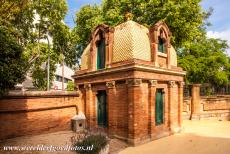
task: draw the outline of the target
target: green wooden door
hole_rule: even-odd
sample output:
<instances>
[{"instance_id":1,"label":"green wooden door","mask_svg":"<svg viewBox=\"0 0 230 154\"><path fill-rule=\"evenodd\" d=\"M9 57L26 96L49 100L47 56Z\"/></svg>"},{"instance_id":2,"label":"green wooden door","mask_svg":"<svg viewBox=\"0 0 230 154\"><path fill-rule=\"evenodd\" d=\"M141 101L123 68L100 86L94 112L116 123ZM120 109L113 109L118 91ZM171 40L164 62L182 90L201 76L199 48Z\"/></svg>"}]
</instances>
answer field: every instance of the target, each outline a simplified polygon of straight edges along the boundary
<instances>
[{"instance_id":1,"label":"green wooden door","mask_svg":"<svg viewBox=\"0 0 230 154\"><path fill-rule=\"evenodd\" d=\"M157 89L156 94L155 110L155 119L156 125L159 125L163 123L163 111L164 113L163 105L164 107L163 102L163 89Z\"/></svg>"},{"instance_id":2,"label":"green wooden door","mask_svg":"<svg viewBox=\"0 0 230 154\"><path fill-rule=\"evenodd\" d=\"M97 45L97 69L101 69L105 68L105 40L103 39L99 41Z\"/></svg>"},{"instance_id":3,"label":"green wooden door","mask_svg":"<svg viewBox=\"0 0 230 154\"><path fill-rule=\"evenodd\" d=\"M98 91L97 98L97 112L98 126L103 127L107 127L107 111L106 107L107 109L106 104L107 106L106 99L106 91L102 90L100 91Z\"/></svg>"}]
</instances>

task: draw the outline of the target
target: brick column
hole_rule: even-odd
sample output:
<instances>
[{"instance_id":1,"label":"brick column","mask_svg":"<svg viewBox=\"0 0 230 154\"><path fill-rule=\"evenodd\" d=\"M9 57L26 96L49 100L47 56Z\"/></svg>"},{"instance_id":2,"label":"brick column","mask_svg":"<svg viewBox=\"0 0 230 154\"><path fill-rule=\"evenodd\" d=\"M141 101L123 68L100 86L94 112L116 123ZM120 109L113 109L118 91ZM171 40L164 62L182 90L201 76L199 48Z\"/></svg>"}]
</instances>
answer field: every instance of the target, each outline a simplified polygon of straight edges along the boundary
<instances>
[{"instance_id":1,"label":"brick column","mask_svg":"<svg viewBox=\"0 0 230 154\"><path fill-rule=\"evenodd\" d=\"M84 85L85 91L85 107L86 111L85 111L86 113L85 114L86 116L87 128L91 129L93 126L92 127L93 123L93 96L91 86L91 84L86 84Z\"/></svg>"},{"instance_id":2,"label":"brick column","mask_svg":"<svg viewBox=\"0 0 230 154\"><path fill-rule=\"evenodd\" d=\"M176 100L178 99L175 97L178 97L176 93L174 92L176 92L175 87L175 81L169 81L168 84L168 102L169 114L169 118L168 125L170 129L170 130L172 133L177 132L179 131L178 124L178 102Z\"/></svg>"},{"instance_id":3,"label":"brick column","mask_svg":"<svg viewBox=\"0 0 230 154\"><path fill-rule=\"evenodd\" d=\"M201 109L200 98L200 84L193 84L192 87L192 93L191 108L191 115L190 119L199 119Z\"/></svg>"},{"instance_id":4,"label":"brick column","mask_svg":"<svg viewBox=\"0 0 230 154\"><path fill-rule=\"evenodd\" d=\"M141 116L142 112L141 100L142 98L142 92L141 88L142 80L140 79L129 79L125 82L127 82L128 88L128 142L131 144L135 145L140 139L140 135L141 131L140 132L141 127L140 122L143 120Z\"/></svg>"},{"instance_id":5,"label":"brick column","mask_svg":"<svg viewBox=\"0 0 230 154\"><path fill-rule=\"evenodd\" d=\"M149 123L148 121L149 125L149 131L150 137L153 133L154 135L155 127L155 102L156 90L157 80L149 80Z\"/></svg>"},{"instance_id":6,"label":"brick column","mask_svg":"<svg viewBox=\"0 0 230 154\"><path fill-rule=\"evenodd\" d=\"M184 82L179 82L178 85L178 123L180 128L182 124L182 119L183 105L183 90Z\"/></svg>"},{"instance_id":7,"label":"brick column","mask_svg":"<svg viewBox=\"0 0 230 154\"><path fill-rule=\"evenodd\" d=\"M107 109L108 113L108 131L110 136L112 136L116 133L117 123L117 110L116 106L117 100L115 84L115 81L110 81L112 82L108 82L106 83L107 89L107 95L108 111Z\"/></svg>"}]
</instances>

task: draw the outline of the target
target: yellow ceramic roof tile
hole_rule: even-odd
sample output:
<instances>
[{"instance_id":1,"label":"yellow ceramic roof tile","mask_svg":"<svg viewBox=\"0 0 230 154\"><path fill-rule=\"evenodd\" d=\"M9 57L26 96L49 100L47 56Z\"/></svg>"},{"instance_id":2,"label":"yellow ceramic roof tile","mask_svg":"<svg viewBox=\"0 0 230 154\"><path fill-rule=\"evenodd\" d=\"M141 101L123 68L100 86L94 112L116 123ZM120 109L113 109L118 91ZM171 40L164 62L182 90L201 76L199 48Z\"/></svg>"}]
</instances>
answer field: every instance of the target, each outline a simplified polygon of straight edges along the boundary
<instances>
[{"instance_id":1,"label":"yellow ceramic roof tile","mask_svg":"<svg viewBox=\"0 0 230 154\"><path fill-rule=\"evenodd\" d=\"M113 55L112 62L116 62L123 61L136 58L136 59L140 59L150 61L151 56L150 52L150 45L148 35L148 29L145 27L133 21L128 21L115 27L114 38L113 51Z\"/></svg>"},{"instance_id":2,"label":"yellow ceramic roof tile","mask_svg":"<svg viewBox=\"0 0 230 154\"><path fill-rule=\"evenodd\" d=\"M90 58L90 44L88 44L88 45L83 52L81 60L81 68L82 70L87 69L89 68Z\"/></svg>"},{"instance_id":3,"label":"yellow ceramic roof tile","mask_svg":"<svg viewBox=\"0 0 230 154\"><path fill-rule=\"evenodd\" d=\"M151 52L149 36L149 29L135 22L130 20L115 27L114 36L113 48L112 55L112 62L118 62L133 59L138 59L147 61L151 61ZM84 51L82 56L81 63L82 63L81 68L82 70L87 69L88 69L90 62L90 44L89 44ZM177 66L177 57L175 49L171 46L170 53L170 61L171 65L176 66Z\"/></svg>"},{"instance_id":4,"label":"yellow ceramic roof tile","mask_svg":"<svg viewBox=\"0 0 230 154\"><path fill-rule=\"evenodd\" d=\"M175 50L173 46L171 46L170 51L170 64L173 66L177 66L177 55Z\"/></svg>"}]
</instances>

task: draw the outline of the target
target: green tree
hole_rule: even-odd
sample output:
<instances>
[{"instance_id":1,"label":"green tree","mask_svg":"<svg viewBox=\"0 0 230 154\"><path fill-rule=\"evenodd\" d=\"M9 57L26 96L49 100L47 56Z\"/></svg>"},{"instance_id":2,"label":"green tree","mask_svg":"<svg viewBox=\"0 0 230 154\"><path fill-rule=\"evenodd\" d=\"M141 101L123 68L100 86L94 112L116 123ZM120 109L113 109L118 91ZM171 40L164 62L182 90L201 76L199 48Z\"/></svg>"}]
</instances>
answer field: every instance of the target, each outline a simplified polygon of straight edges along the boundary
<instances>
[{"instance_id":1,"label":"green tree","mask_svg":"<svg viewBox=\"0 0 230 154\"><path fill-rule=\"evenodd\" d=\"M27 19L23 16L29 12L29 4L30 4L28 0L16 0L14 1L0 1L0 66L0 95L5 93L12 88L18 83L23 82L26 72L28 68L27 60L23 53L24 49L24 44L26 43L25 38L29 38L27 30L31 28L31 16L27 16Z\"/></svg>"},{"instance_id":2,"label":"green tree","mask_svg":"<svg viewBox=\"0 0 230 154\"><path fill-rule=\"evenodd\" d=\"M211 10L206 13L199 4L202 0L187 0L185 1L171 0L111 0L104 0L101 6L96 5L92 6L87 5L82 7L76 14L76 31L81 38L79 39L79 43L85 47L89 39L90 35L92 31L98 24L103 23L108 24L106 25L115 26L125 21L125 15L129 12L133 14L133 20L148 27L152 25L161 20L166 22L170 29L173 34L171 39L172 43L175 47L181 47L194 40L198 38L196 37L202 36L204 27L207 23L206 20L209 15Z\"/></svg>"},{"instance_id":3,"label":"green tree","mask_svg":"<svg viewBox=\"0 0 230 154\"><path fill-rule=\"evenodd\" d=\"M72 81L68 81L67 86L67 90L69 91L73 91L74 89L74 82Z\"/></svg>"},{"instance_id":4,"label":"green tree","mask_svg":"<svg viewBox=\"0 0 230 154\"><path fill-rule=\"evenodd\" d=\"M32 75L35 86L40 89L44 89L47 81L47 72L46 74L48 51L47 46L43 43L49 35L51 45L50 58L51 56L50 72L51 80L54 74L54 63L60 62L60 55L64 55L66 60L73 65L75 53L75 49L73 44L76 37L73 37L71 32L67 26L62 22L67 12L68 8L65 0L36 0L32 1L28 0L11 0L9 1L0 1L0 24L6 26L9 32L14 32L14 35L10 35L16 40L17 45L20 46L25 61L29 63L27 68ZM9 72L14 70L9 70L5 67L3 71ZM22 78L18 73L15 77ZM10 42L4 42L9 45ZM4 48L5 51L10 49ZM26 70L21 71L26 73ZM19 57L15 57L16 60ZM1 89L5 89L2 86ZM14 73L12 72L12 76ZM26 74L22 74L23 76Z\"/></svg>"},{"instance_id":5,"label":"green tree","mask_svg":"<svg viewBox=\"0 0 230 154\"><path fill-rule=\"evenodd\" d=\"M229 74L230 70L230 63L229 58L225 53L225 52L228 47L227 42L219 39L210 39L204 38L197 42L191 43L190 47L189 48L185 48L180 50L178 62L181 67L185 70L187 71L186 80L187 83L210 83L217 86L223 85L228 83L230 78Z\"/></svg>"},{"instance_id":6,"label":"green tree","mask_svg":"<svg viewBox=\"0 0 230 154\"><path fill-rule=\"evenodd\" d=\"M26 60L23 55L23 49L15 38L14 33L12 33L8 27L1 25L0 26L0 95L4 94L6 92L10 89L14 87L14 85L18 83L23 81L25 73L27 69L27 65Z\"/></svg>"},{"instance_id":7,"label":"green tree","mask_svg":"<svg viewBox=\"0 0 230 154\"><path fill-rule=\"evenodd\" d=\"M100 7L96 5L93 6L89 5L85 5L87 6L83 6L76 14L77 18L76 19L76 28L75 26L74 31L77 35L78 39L78 45L81 45L83 49L84 48L86 47L89 41L90 36L93 29L94 28L98 25L104 23L104 16L102 15L102 11L101 7Z\"/></svg>"}]
</instances>

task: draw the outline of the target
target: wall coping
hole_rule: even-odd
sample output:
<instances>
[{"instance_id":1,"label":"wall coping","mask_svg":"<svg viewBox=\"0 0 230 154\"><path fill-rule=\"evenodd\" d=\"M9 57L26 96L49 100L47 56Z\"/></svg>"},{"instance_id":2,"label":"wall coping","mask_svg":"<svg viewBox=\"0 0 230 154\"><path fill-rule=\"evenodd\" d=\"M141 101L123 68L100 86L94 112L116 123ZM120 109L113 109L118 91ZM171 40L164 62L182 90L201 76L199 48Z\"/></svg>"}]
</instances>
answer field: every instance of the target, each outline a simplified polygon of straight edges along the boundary
<instances>
[{"instance_id":1,"label":"wall coping","mask_svg":"<svg viewBox=\"0 0 230 154\"><path fill-rule=\"evenodd\" d=\"M79 97L79 93L76 91L10 91L9 93L1 97L0 98L1 99L5 99L5 98L9 99L18 98L26 98L31 97L46 98L61 97L66 96L70 96Z\"/></svg>"}]
</instances>

